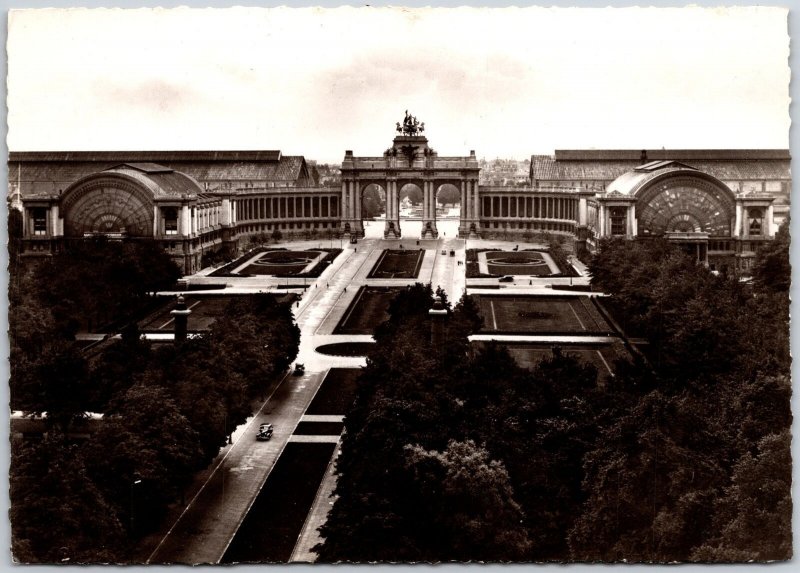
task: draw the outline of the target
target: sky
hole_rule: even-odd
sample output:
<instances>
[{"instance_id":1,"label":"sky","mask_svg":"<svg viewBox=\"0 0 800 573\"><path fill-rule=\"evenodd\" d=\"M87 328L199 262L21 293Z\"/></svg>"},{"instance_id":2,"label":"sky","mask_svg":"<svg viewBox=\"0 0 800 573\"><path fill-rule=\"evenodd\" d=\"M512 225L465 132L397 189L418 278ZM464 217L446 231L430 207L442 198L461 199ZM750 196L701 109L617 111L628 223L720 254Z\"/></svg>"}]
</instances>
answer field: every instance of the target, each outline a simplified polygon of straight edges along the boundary
<instances>
[{"instance_id":1,"label":"sky","mask_svg":"<svg viewBox=\"0 0 800 573\"><path fill-rule=\"evenodd\" d=\"M563 148L786 148L789 144L789 41L786 10L773 8L461 9L328 8L324 9L12 10L8 30L8 146L11 151L62 150L273 149L323 162L340 162L346 149L358 155L379 155L389 146L406 109L424 123L431 146L441 155L465 155L474 149L479 157L525 158Z\"/></svg>"}]
</instances>

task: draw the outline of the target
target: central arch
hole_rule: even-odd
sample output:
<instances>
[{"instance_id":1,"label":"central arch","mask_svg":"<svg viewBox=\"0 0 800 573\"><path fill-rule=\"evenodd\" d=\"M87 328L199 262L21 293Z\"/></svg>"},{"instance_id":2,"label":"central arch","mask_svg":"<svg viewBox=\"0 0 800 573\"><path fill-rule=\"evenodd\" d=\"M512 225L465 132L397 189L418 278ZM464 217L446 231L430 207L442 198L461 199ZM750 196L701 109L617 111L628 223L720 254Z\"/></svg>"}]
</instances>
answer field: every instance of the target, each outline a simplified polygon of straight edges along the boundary
<instances>
[{"instance_id":1,"label":"central arch","mask_svg":"<svg viewBox=\"0 0 800 573\"><path fill-rule=\"evenodd\" d=\"M394 138L392 146L379 157L357 157L348 149L342 164L342 231L352 236L364 237L363 192L368 185L376 184L385 189L385 202L386 208L383 237L389 239L398 239L402 236L400 211L401 189L408 184L413 184L420 188L423 194L421 213L422 227L421 238L437 238L439 234L437 227L437 195L444 185L453 185L459 194L460 213L458 235L464 237L477 237L480 226L480 203L478 195L478 179L480 168L473 150L469 156L453 157L439 157L437 152L430 148L426 137L419 135L402 135Z\"/></svg>"}]
</instances>

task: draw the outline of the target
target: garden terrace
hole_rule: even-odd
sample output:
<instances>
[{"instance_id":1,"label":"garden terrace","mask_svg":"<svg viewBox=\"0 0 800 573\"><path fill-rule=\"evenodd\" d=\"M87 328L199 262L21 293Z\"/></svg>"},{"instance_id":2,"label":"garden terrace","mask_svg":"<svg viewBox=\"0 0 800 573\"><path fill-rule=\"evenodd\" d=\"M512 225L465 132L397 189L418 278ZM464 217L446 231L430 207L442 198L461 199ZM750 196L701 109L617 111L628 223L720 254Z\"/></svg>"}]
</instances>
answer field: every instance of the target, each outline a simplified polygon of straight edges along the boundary
<instances>
[{"instance_id":1,"label":"garden terrace","mask_svg":"<svg viewBox=\"0 0 800 573\"><path fill-rule=\"evenodd\" d=\"M342 342L323 345L316 348L316 352L326 355L349 357L357 357L366 356L374 346L374 343L368 342Z\"/></svg>"},{"instance_id":2,"label":"garden terrace","mask_svg":"<svg viewBox=\"0 0 800 573\"><path fill-rule=\"evenodd\" d=\"M316 278L327 268L341 251L341 249L325 248L306 250L291 250L261 247L252 251L219 269L211 273L210 276L234 277L240 277L260 275L283 277Z\"/></svg>"},{"instance_id":3,"label":"garden terrace","mask_svg":"<svg viewBox=\"0 0 800 573\"><path fill-rule=\"evenodd\" d=\"M312 504L336 446L336 442L288 442L222 558L221 563L254 562L288 562L305 522L309 509Z\"/></svg>"},{"instance_id":4,"label":"garden terrace","mask_svg":"<svg viewBox=\"0 0 800 573\"><path fill-rule=\"evenodd\" d=\"M196 295L186 292L185 297L187 309L191 310L187 323L187 330L191 332L207 331L216 319L224 315L227 304L237 295ZM165 302L163 298L160 308L138 323L139 330L144 333L170 332L174 331L174 320L170 313L175 307L175 298L170 297ZM292 304L298 296L294 294L276 295L275 300L283 304ZM275 296L263 294L258 296Z\"/></svg>"},{"instance_id":5,"label":"garden terrace","mask_svg":"<svg viewBox=\"0 0 800 573\"><path fill-rule=\"evenodd\" d=\"M396 295L406 287L384 287L362 286L334 330L333 334L373 334L375 328L389 318L388 311L389 305Z\"/></svg>"},{"instance_id":6,"label":"garden terrace","mask_svg":"<svg viewBox=\"0 0 800 573\"><path fill-rule=\"evenodd\" d=\"M570 355L575 357L583 364L593 364L597 370L598 384L605 384L614 374L615 365L619 359L629 360L630 356L619 339L613 338L609 344L568 344L560 343L556 345L549 343L503 343L519 366L528 369L532 369L541 361L552 357L554 346L559 348L564 355ZM485 344L480 342L476 344Z\"/></svg>"},{"instance_id":7,"label":"garden terrace","mask_svg":"<svg viewBox=\"0 0 800 573\"><path fill-rule=\"evenodd\" d=\"M360 369L331 368L328 372L323 382L306 411L306 415L345 415L349 412L354 400L357 386L357 380L360 373Z\"/></svg>"},{"instance_id":8,"label":"garden terrace","mask_svg":"<svg viewBox=\"0 0 800 573\"><path fill-rule=\"evenodd\" d=\"M408 250L402 249L398 250L390 249L382 252L378 260L370 272L367 278L406 278L411 279L417 277L424 257L425 250Z\"/></svg>"},{"instance_id":9,"label":"garden terrace","mask_svg":"<svg viewBox=\"0 0 800 573\"><path fill-rule=\"evenodd\" d=\"M557 269L549 256L545 253L533 251L490 251L483 254L482 258L479 254L479 260L485 257L488 274L494 275L552 276L558 274Z\"/></svg>"},{"instance_id":10,"label":"garden terrace","mask_svg":"<svg viewBox=\"0 0 800 573\"><path fill-rule=\"evenodd\" d=\"M516 334L556 335L570 334L599 335L614 334L609 324L605 321L590 297L582 296L513 296L491 295L474 295L484 321L481 332Z\"/></svg>"}]
</instances>

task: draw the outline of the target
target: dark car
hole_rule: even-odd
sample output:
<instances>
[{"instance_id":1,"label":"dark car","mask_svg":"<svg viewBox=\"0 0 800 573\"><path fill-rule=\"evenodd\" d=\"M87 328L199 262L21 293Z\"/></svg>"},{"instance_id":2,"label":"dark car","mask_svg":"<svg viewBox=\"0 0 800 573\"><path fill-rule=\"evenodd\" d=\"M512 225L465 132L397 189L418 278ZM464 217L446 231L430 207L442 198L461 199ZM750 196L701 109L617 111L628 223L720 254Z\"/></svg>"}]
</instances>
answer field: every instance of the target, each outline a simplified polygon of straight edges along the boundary
<instances>
[{"instance_id":1,"label":"dark car","mask_svg":"<svg viewBox=\"0 0 800 573\"><path fill-rule=\"evenodd\" d=\"M514 277L509 275L507 275L498 279L499 282L505 282L503 283L510 282L514 282Z\"/></svg>"},{"instance_id":2,"label":"dark car","mask_svg":"<svg viewBox=\"0 0 800 573\"><path fill-rule=\"evenodd\" d=\"M272 424L264 423L259 426L259 429L256 437L258 441L264 441L269 440L272 436L273 432L273 428Z\"/></svg>"}]
</instances>

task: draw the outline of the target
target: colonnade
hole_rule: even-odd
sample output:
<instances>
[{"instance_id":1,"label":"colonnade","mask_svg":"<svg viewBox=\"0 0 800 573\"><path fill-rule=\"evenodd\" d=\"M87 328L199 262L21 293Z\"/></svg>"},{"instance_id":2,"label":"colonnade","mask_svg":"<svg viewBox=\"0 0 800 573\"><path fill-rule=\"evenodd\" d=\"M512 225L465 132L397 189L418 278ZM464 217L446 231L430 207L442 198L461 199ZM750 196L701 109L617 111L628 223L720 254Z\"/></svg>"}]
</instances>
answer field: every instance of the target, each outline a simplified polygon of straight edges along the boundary
<instances>
[{"instance_id":1,"label":"colonnade","mask_svg":"<svg viewBox=\"0 0 800 573\"><path fill-rule=\"evenodd\" d=\"M503 195L489 195L483 198L484 205L483 212L483 217L489 219L500 218L558 219L576 221L578 213L578 199L573 197L557 197L522 195L509 195L504 193Z\"/></svg>"},{"instance_id":2,"label":"colonnade","mask_svg":"<svg viewBox=\"0 0 800 573\"><path fill-rule=\"evenodd\" d=\"M339 218L337 197L333 195L284 195L236 199L236 209L235 218L236 222L284 219L318 219Z\"/></svg>"}]
</instances>

